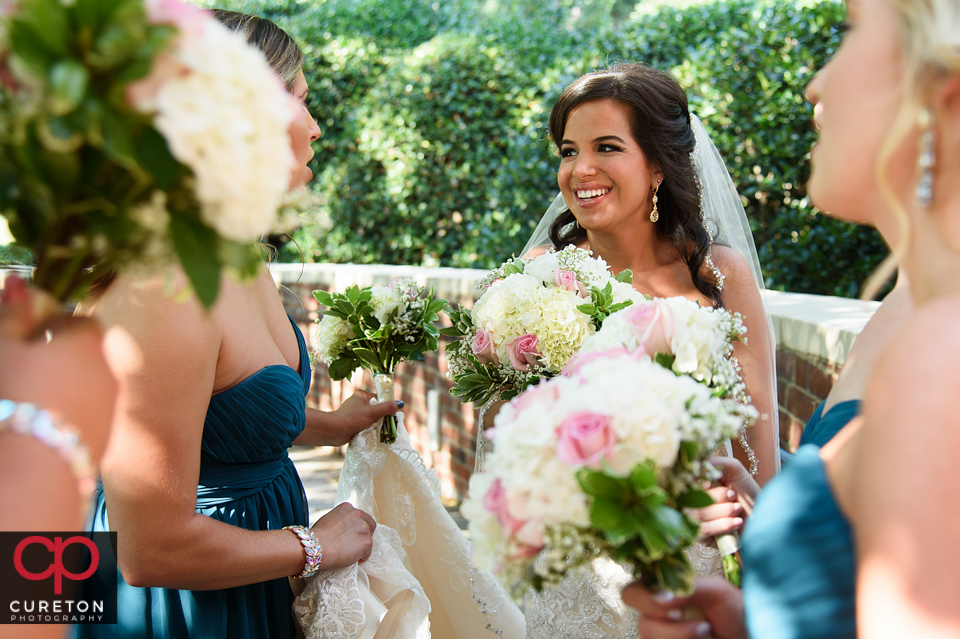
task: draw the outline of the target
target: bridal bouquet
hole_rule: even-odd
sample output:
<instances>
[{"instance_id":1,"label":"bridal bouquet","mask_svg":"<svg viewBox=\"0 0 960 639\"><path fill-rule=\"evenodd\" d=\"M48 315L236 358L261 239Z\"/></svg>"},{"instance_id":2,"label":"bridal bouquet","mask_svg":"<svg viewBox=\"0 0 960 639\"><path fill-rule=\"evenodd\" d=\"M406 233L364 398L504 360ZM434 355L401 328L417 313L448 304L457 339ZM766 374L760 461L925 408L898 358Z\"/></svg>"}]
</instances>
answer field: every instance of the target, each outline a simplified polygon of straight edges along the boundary
<instances>
[{"instance_id":1,"label":"bridal bouquet","mask_svg":"<svg viewBox=\"0 0 960 639\"><path fill-rule=\"evenodd\" d=\"M645 297L630 286L631 274L628 270L615 277L611 275L605 262L584 249L568 246L561 250L522 260L511 259L489 274L480 284L485 290L471 311L447 309L453 325L440 333L459 339L446 348L449 367L454 383L450 393L463 397L464 401L485 403L494 396L510 399L541 379L556 376L589 336L596 332L608 316Z\"/></svg>"},{"instance_id":2,"label":"bridal bouquet","mask_svg":"<svg viewBox=\"0 0 960 639\"><path fill-rule=\"evenodd\" d=\"M585 340L577 355L568 363L568 367L575 368L592 353L609 351L620 348L632 353L645 353L661 365L679 375L687 375L714 390L718 396L737 399L746 404L745 387L732 354L734 341L745 341L746 330L740 314L710 307L702 307L697 303L682 297L671 297L640 301L609 316L599 331Z\"/></svg>"},{"instance_id":3,"label":"bridal bouquet","mask_svg":"<svg viewBox=\"0 0 960 639\"><path fill-rule=\"evenodd\" d=\"M733 354L733 341L745 341L746 329L739 314L700 305L683 297L672 297L640 302L609 317L600 331L586 340L580 352L567 366L573 372L585 361L616 349L632 353L644 353L677 375L686 375L711 389L715 396L734 399L743 404L750 402ZM715 537L721 555L725 576L738 587L741 581L740 563L736 554L740 547L738 536L734 532Z\"/></svg>"},{"instance_id":4,"label":"bridal bouquet","mask_svg":"<svg viewBox=\"0 0 960 639\"><path fill-rule=\"evenodd\" d=\"M153 269L180 262L199 300L208 306L216 299L223 267L242 275L254 275L262 262L255 241L270 229L288 186L292 157L287 129L295 112L291 97L262 54L207 13L177 0L18 0L5 5L0 21L0 210L18 244L32 250L37 258L33 282L59 300L82 296L92 280L116 268L143 266Z\"/></svg>"},{"instance_id":5,"label":"bridal bouquet","mask_svg":"<svg viewBox=\"0 0 960 639\"><path fill-rule=\"evenodd\" d=\"M336 381L350 376L358 367L371 371L378 391L378 399L384 401L393 394L393 375L396 365L405 360L423 361L423 353L438 350L438 330L434 325L447 301L435 298L432 288L428 293L411 279L396 279L387 286L350 287L343 293L330 293L322 290L314 291L315 298L328 308L318 323L316 349L319 356L328 364L330 377ZM381 443L393 443L397 438L396 419L392 415L385 418L381 430Z\"/></svg>"},{"instance_id":6,"label":"bridal bouquet","mask_svg":"<svg viewBox=\"0 0 960 639\"><path fill-rule=\"evenodd\" d=\"M477 566L499 573L512 586L541 588L557 583L566 572L603 555L627 566L648 587L687 594L692 590L695 571L684 551L696 538L700 524L684 511L712 503L701 486L715 471L704 460L723 439L735 435L744 422L756 416L753 408L720 396L688 375L678 375L648 357L620 349L605 353L592 353L562 375L538 384L504 406L496 418L492 438L497 445L488 459L486 472L473 475L462 512L469 519Z\"/></svg>"}]
</instances>

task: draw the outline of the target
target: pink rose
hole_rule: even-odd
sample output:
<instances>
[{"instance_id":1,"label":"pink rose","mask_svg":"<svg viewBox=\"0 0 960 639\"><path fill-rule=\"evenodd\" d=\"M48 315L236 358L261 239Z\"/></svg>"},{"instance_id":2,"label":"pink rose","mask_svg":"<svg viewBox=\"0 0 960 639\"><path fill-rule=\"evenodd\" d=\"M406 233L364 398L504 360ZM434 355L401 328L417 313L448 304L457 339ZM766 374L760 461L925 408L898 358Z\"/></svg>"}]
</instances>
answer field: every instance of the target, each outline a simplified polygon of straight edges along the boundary
<instances>
[{"instance_id":1,"label":"pink rose","mask_svg":"<svg viewBox=\"0 0 960 639\"><path fill-rule=\"evenodd\" d=\"M492 363L500 364L497 356L493 338L493 332L486 329L480 328L475 336L471 346L471 350L473 354L481 363L486 364Z\"/></svg>"},{"instance_id":2,"label":"pink rose","mask_svg":"<svg viewBox=\"0 0 960 639\"><path fill-rule=\"evenodd\" d=\"M512 366L518 371L525 372L529 370L531 366L536 365L539 361L539 354L537 350L538 342L537 336L532 334L526 334L507 341L504 345Z\"/></svg>"},{"instance_id":3,"label":"pink rose","mask_svg":"<svg viewBox=\"0 0 960 639\"><path fill-rule=\"evenodd\" d=\"M611 425L609 416L583 411L574 414L565 419L557 429L559 441L557 448L557 458L571 465L598 468L602 459L610 454L616 441L616 436Z\"/></svg>"},{"instance_id":4,"label":"pink rose","mask_svg":"<svg viewBox=\"0 0 960 639\"><path fill-rule=\"evenodd\" d=\"M589 363L599 359L604 359L621 355L627 355L631 353L623 346L604 351L584 353L579 352L575 353L563 368L561 372L563 376L571 377L577 375L582 367Z\"/></svg>"},{"instance_id":5,"label":"pink rose","mask_svg":"<svg viewBox=\"0 0 960 639\"><path fill-rule=\"evenodd\" d=\"M524 522L515 518L510 514L508 506L506 491L502 484L501 480L497 477L494 481L483 498L483 505L484 509L493 514L504 531L506 536L512 535L522 527Z\"/></svg>"},{"instance_id":6,"label":"pink rose","mask_svg":"<svg viewBox=\"0 0 960 639\"><path fill-rule=\"evenodd\" d=\"M672 353L671 343L674 331L674 321L672 313L667 305L661 302L643 302L635 305L626 311L628 321L640 344L639 349L653 357L658 353Z\"/></svg>"},{"instance_id":7,"label":"pink rose","mask_svg":"<svg viewBox=\"0 0 960 639\"><path fill-rule=\"evenodd\" d=\"M575 272L565 269L557 269L555 272L555 279L557 286L561 289L578 293L582 297L586 297L586 291L584 285L578 281Z\"/></svg>"},{"instance_id":8,"label":"pink rose","mask_svg":"<svg viewBox=\"0 0 960 639\"><path fill-rule=\"evenodd\" d=\"M188 32L193 36L200 36L202 32L202 24L207 20L213 19L212 14L208 11L200 9L179 0L148 0L145 4L148 20L153 24L168 24L174 26L181 32Z\"/></svg>"}]
</instances>

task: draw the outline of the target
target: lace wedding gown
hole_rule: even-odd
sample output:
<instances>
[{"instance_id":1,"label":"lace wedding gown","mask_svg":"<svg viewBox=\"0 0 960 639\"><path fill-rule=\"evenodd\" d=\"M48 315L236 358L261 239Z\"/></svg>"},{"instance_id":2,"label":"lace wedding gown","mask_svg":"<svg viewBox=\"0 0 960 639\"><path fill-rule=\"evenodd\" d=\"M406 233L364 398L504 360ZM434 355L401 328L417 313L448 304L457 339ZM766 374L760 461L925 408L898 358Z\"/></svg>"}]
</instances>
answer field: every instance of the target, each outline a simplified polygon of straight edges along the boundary
<instances>
[{"instance_id":1,"label":"lace wedding gown","mask_svg":"<svg viewBox=\"0 0 960 639\"><path fill-rule=\"evenodd\" d=\"M525 636L523 614L491 574L472 568L471 545L440 502L440 482L435 470L426 468L420 455L413 449L399 413L397 442L388 446L378 442L379 423L357 436L349 446L338 486L337 503L347 501L370 514L377 521L372 554L366 562L333 571L319 571L295 600L294 611L307 639L419 639L428 637L457 639L518 638Z\"/></svg>"}]
</instances>

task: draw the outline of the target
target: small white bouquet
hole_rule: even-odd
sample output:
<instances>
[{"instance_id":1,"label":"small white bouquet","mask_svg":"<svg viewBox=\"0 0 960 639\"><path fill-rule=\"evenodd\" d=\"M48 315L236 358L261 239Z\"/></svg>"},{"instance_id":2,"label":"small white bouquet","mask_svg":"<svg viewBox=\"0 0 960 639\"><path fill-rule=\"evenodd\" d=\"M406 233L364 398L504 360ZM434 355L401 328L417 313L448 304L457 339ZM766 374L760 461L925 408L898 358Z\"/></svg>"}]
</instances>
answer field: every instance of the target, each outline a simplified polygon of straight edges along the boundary
<instances>
[{"instance_id":1,"label":"small white bouquet","mask_svg":"<svg viewBox=\"0 0 960 639\"><path fill-rule=\"evenodd\" d=\"M684 593L691 591L695 572L684 550L696 539L700 524L684 511L712 503L702 486L714 471L704 460L723 439L735 435L745 422L755 417L754 408L720 396L688 375L678 375L641 353L619 348L612 352L585 355L562 375L540 383L504 406L497 416L491 437L497 445L487 460L486 472L473 475L462 512L469 519L477 566L499 573L511 586L541 588L558 582L566 572L602 555L624 564L648 587Z\"/></svg>"},{"instance_id":2,"label":"small white bouquet","mask_svg":"<svg viewBox=\"0 0 960 639\"><path fill-rule=\"evenodd\" d=\"M486 289L471 311L447 309L454 326L440 331L445 335L459 338L446 349L451 374L455 383L450 392L466 401L483 403L493 397L512 398L539 380L557 375L586 340L598 330L609 315L645 298L630 285L631 274L628 270L615 277L611 275L605 262L583 249L570 245L559 251L552 251L531 259L511 259L490 273L479 285Z\"/></svg>"},{"instance_id":3,"label":"small white bouquet","mask_svg":"<svg viewBox=\"0 0 960 639\"><path fill-rule=\"evenodd\" d=\"M358 368L369 370L373 375L379 401L393 400L393 376L396 365L405 360L424 361L423 353L436 350L438 346L438 329L433 325L447 301L435 298L433 290L427 291L410 279L396 279L387 286L350 287L343 293L330 293L322 290L314 291L315 299L328 307L320 321L316 339L316 352L328 364L330 377L337 381L349 376ZM384 419L381 430L381 443L393 443L397 438L396 419L391 415Z\"/></svg>"}]
</instances>

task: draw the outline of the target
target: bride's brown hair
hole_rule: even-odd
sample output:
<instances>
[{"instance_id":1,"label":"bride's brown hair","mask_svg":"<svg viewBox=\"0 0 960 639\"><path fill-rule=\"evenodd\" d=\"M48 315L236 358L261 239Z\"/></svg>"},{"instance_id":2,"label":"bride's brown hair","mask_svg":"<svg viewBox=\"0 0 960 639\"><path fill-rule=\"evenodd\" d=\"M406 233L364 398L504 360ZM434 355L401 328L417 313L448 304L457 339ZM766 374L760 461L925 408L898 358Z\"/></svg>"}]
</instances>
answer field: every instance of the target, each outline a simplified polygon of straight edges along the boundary
<instances>
[{"instance_id":1,"label":"bride's brown hair","mask_svg":"<svg viewBox=\"0 0 960 639\"><path fill-rule=\"evenodd\" d=\"M657 238L672 246L687 265L694 285L698 291L712 300L717 307L722 307L721 293L714 274L705 275L703 267L711 242L702 217L700 191L692 156L695 146L695 135L691 127L687 96L678 83L669 75L641 64L620 64L584 75L566 88L553 107L549 122L549 132L552 140L559 148L570 113L577 107L587 102L608 99L627 106L632 134L649 162L659 168L664 177L658 192L658 208L660 217L656 225ZM549 231L549 236L555 248L586 241L586 231L576 224L574 216L567 207L555 220Z\"/></svg>"}]
</instances>

